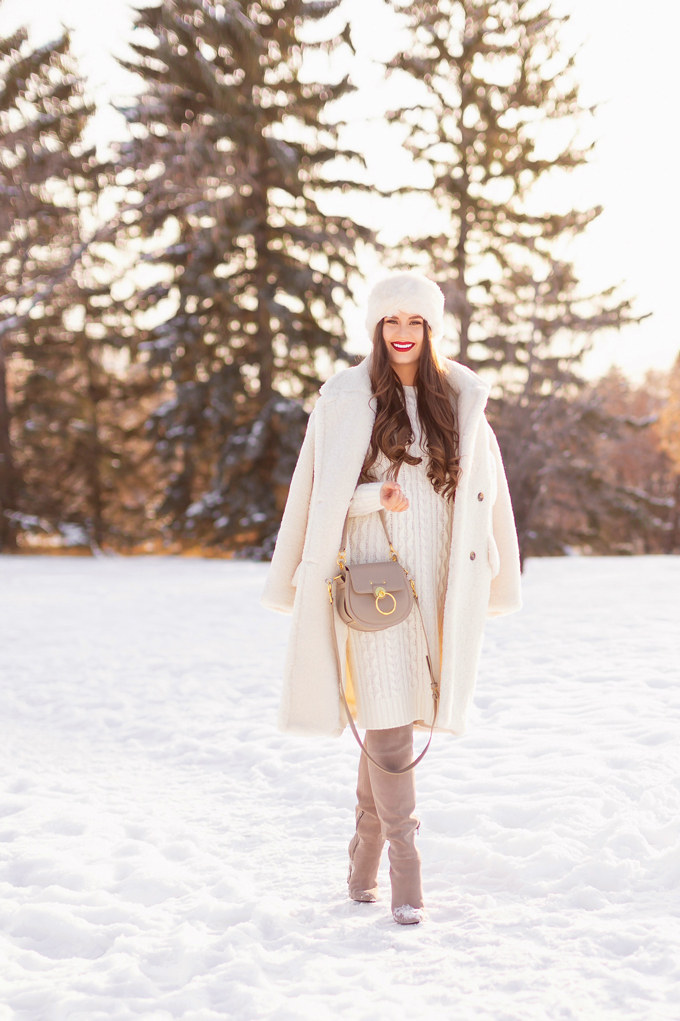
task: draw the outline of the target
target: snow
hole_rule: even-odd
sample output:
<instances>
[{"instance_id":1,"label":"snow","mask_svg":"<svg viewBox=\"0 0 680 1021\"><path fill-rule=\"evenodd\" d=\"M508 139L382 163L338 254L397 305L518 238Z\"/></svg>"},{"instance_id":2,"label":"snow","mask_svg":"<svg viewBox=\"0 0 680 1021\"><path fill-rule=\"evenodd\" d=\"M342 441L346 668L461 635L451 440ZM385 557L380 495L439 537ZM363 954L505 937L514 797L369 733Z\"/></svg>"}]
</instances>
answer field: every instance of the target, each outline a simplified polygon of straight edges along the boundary
<instances>
[{"instance_id":1,"label":"snow","mask_svg":"<svg viewBox=\"0 0 680 1021\"><path fill-rule=\"evenodd\" d=\"M398 927L390 916L386 855L379 903L355 904L346 897L347 845L352 834L357 749L349 732L337 740L291 738L277 732L274 720L289 619L262 610L258 601L267 565L218 559L0 557L1 745L3 783L0 804L0 1021L219 1021L386 1021L415 1017L463 1021L664 1021L680 1017L680 684L680 557L544 559L526 563L523 612L488 622L474 714L466 737L437 736L417 775L427 921Z\"/></svg>"}]
</instances>

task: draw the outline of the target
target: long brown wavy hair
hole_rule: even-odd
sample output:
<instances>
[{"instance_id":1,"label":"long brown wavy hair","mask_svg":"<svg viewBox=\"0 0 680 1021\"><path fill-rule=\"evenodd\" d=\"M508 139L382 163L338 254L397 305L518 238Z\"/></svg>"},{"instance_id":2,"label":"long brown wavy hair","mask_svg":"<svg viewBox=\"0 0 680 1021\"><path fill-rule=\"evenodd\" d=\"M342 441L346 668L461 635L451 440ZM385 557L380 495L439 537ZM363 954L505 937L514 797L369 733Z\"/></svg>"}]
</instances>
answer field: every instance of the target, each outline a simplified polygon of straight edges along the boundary
<instances>
[{"instance_id":1,"label":"long brown wavy hair","mask_svg":"<svg viewBox=\"0 0 680 1021\"><path fill-rule=\"evenodd\" d=\"M424 338L415 379L418 413L424 435L424 446L429 458L427 474L436 492L453 501L460 474L459 439L448 384L431 342L431 333L428 323L423 321ZM370 368L370 379L376 406L376 414L370 443L358 482L376 481L372 469L381 451L390 462L387 478L396 479L402 464L416 465L422 462L422 458L409 455L408 448L415 440L406 408L404 392L400 378L391 366L383 336L383 319L375 327Z\"/></svg>"}]
</instances>

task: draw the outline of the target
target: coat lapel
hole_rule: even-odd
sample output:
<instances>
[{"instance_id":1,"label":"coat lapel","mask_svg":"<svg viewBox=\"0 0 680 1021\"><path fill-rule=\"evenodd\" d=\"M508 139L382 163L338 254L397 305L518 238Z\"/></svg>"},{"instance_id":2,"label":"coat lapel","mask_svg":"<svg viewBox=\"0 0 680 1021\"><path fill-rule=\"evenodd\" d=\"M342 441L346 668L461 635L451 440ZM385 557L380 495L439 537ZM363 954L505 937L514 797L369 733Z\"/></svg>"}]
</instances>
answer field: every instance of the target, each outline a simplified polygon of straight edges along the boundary
<instances>
[{"instance_id":1,"label":"coat lapel","mask_svg":"<svg viewBox=\"0 0 680 1021\"><path fill-rule=\"evenodd\" d=\"M323 564L328 571L333 564L340 544L345 516L356 487L370 441L376 412L370 401L372 394L366 358L361 364L331 379L321 389L321 396L316 406L316 422L314 471L315 475L312 494L309 534L315 545L305 555Z\"/></svg>"}]
</instances>

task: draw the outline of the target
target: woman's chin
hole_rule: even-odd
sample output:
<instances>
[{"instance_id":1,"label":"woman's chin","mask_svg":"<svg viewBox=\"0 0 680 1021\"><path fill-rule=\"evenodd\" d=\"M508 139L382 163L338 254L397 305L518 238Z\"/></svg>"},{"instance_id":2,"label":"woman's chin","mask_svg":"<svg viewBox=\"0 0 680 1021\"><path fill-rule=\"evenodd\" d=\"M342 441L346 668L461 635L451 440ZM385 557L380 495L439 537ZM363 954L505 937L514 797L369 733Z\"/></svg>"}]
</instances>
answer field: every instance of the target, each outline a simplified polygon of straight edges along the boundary
<instances>
[{"instance_id":1,"label":"woman's chin","mask_svg":"<svg viewBox=\"0 0 680 1021\"><path fill-rule=\"evenodd\" d=\"M389 361L391 365L395 370L403 370L408 368L415 371L419 360L417 359L405 357L400 357L394 358L390 357Z\"/></svg>"}]
</instances>

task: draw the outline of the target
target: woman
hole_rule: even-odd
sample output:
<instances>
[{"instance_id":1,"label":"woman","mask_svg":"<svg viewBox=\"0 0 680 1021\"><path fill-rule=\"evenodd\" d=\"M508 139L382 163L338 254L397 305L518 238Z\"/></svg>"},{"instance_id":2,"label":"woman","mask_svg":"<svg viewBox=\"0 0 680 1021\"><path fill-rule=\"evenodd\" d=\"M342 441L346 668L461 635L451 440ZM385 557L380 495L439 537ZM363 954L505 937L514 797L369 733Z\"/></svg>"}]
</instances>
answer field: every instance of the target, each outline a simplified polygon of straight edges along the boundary
<instances>
[{"instance_id":1,"label":"woman","mask_svg":"<svg viewBox=\"0 0 680 1021\"><path fill-rule=\"evenodd\" d=\"M356 831L350 843L349 896L356 901L376 901L378 868L385 840L389 842L393 918L401 924L419 923L424 916L419 853L416 846L414 770L397 774L382 771L402 769L412 761L413 728L432 725L434 709L426 653L429 646L440 691L436 729L462 735L474 692L485 618L513 612L521 607L519 553L511 504L498 444L483 414L490 386L467 367L438 355L434 346L443 331L444 296L437 285L417 273L399 273L376 284L369 297L366 325L374 343L371 354L358 365L340 372L322 385L297 463L262 600L266 607L293 615L279 719L281 730L301 734L340 735L347 721L341 686L358 725L366 728L365 748L375 763L361 753L357 791ZM414 610L403 623L377 632L358 632L344 625L327 596L327 580L337 574L336 559L347 518L347 563L387 561L390 552L379 512L385 509L390 540L416 582L422 618Z\"/></svg>"}]
</instances>

